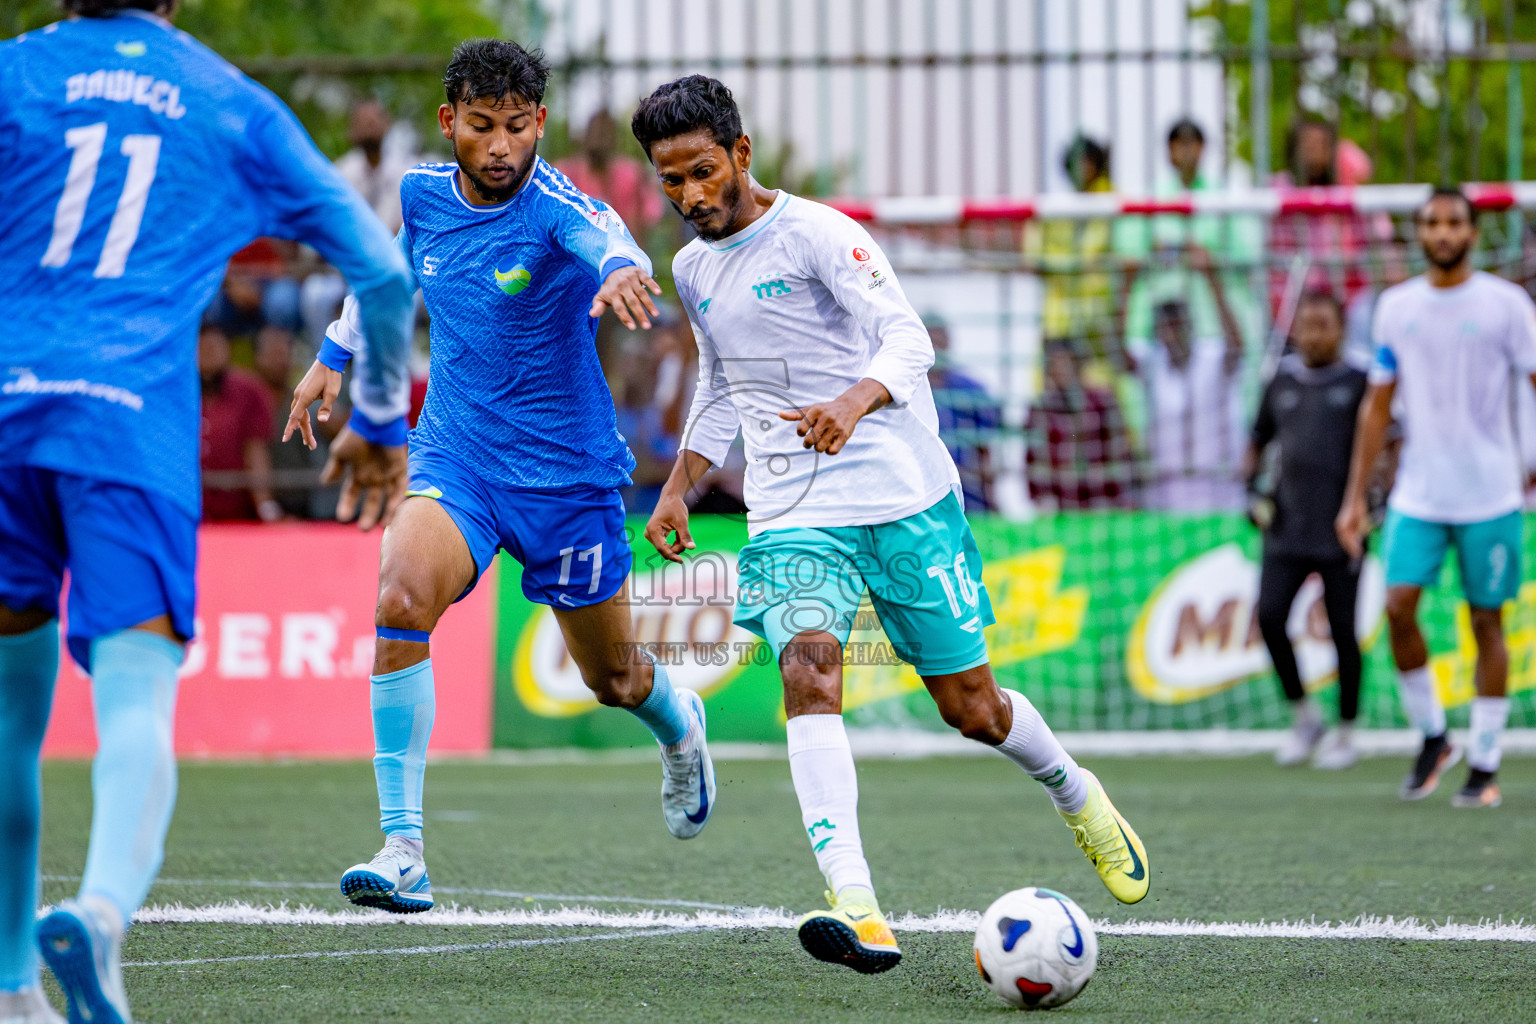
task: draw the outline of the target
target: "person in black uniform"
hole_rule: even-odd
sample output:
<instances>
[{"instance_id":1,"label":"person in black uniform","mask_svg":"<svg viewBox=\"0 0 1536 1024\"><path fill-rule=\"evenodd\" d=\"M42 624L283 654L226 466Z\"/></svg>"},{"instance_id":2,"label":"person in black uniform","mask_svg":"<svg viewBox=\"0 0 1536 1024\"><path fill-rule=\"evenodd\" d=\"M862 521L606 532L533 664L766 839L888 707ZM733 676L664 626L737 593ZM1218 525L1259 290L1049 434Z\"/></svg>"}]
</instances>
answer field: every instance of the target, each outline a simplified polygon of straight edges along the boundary
<instances>
[{"instance_id":1,"label":"person in black uniform","mask_svg":"<svg viewBox=\"0 0 1536 1024\"><path fill-rule=\"evenodd\" d=\"M1255 500L1251 516L1265 533L1257 617L1262 635L1294 717L1294 728L1275 758L1280 765L1298 765L1311 758L1317 768L1343 769L1357 761L1351 734L1359 703L1361 655L1354 627L1360 564L1340 547L1333 523L1348 480L1358 407L1367 387L1367 373L1341 360L1345 319L1340 302L1328 292L1307 292L1298 305L1292 335L1295 352L1283 358L1260 403L1249 451L1250 491L1268 445L1278 443L1278 459L1273 460L1272 498ZM1328 739L1318 706L1306 696L1286 626L1294 599L1306 579L1314 572L1321 577L1328 623L1337 652L1339 691L1339 727Z\"/></svg>"}]
</instances>

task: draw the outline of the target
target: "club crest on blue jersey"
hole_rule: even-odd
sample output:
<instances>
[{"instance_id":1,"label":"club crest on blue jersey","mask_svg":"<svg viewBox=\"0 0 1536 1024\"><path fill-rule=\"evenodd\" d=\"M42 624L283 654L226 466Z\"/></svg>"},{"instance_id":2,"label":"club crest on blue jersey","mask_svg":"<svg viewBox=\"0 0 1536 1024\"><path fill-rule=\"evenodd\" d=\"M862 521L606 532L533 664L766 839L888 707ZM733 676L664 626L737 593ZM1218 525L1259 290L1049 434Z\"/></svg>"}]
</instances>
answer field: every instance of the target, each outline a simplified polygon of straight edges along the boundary
<instances>
[{"instance_id":1,"label":"club crest on blue jersey","mask_svg":"<svg viewBox=\"0 0 1536 1024\"><path fill-rule=\"evenodd\" d=\"M492 269L499 289L509 296L516 296L531 284L531 274L520 262L509 271L504 272L498 269Z\"/></svg>"}]
</instances>

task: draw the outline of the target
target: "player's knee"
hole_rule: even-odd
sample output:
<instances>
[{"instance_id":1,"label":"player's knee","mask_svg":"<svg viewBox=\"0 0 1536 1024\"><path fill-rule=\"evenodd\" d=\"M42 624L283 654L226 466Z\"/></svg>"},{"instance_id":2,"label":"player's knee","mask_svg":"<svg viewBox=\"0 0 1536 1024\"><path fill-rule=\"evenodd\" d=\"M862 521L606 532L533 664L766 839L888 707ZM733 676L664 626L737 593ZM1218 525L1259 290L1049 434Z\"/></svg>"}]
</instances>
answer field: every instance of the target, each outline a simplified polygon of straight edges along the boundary
<instances>
[{"instance_id":1,"label":"player's knee","mask_svg":"<svg viewBox=\"0 0 1536 1024\"><path fill-rule=\"evenodd\" d=\"M1399 591L1389 590L1386 602L1386 612L1390 629L1397 631L1410 631L1416 627L1417 597L1415 593L1406 593Z\"/></svg>"},{"instance_id":2,"label":"player's knee","mask_svg":"<svg viewBox=\"0 0 1536 1024\"><path fill-rule=\"evenodd\" d=\"M414 630L429 632L435 625L437 614L431 602L408 586L397 583L387 583L381 587L376 608L375 625L397 629Z\"/></svg>"},{"instance_id":3,"label":"player's knee","mask_svg":"<svg viewBox=\"0 0 1536 1024\"><path fill-rule=\"evenodd\" d=\"M1471 610L1471 627L1475 640L1480 644L1492 642L1496 643L1502 641L1503 637L1502 617L1500 609L1479 609L1475 608Z\"/></svg>"},{"instance_id":4,"label":"player's knee","mask_svg":"<svg viewBox=\"0 0 1536 1024\"><path fill-rule=\"evenodd\" d=\"M1255 615L1261 633L1267 636L1284 635L1288 621L1290 608L1277 601L1265 601L1262 596Z\"/></svg>"}]
</instances>

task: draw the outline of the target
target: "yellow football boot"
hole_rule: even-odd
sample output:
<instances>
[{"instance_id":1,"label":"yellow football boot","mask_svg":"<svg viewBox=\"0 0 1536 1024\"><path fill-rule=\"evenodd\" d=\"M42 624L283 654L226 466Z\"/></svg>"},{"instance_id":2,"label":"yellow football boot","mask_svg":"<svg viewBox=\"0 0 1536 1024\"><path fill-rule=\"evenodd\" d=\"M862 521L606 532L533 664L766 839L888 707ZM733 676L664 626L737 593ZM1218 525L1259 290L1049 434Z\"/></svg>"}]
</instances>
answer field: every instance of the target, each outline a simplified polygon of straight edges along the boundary
<instances>
[{"instance_id":1,"label":"yellow football boot","mask_svg":"<svg viewBox=\"0 0 1536 1024\"><path fill-rule=\"evenodd\" d=\"M1074 833L1076 844L1093 864L1106 887L1117 900L1131 905L1143 899L1149 891L1150 874L1146 851L1137 834L1113 806L1102 786L1091 772L1082 770L1088 783L1088 798L1078 814L1059 812Z\"/></svg>"},{"instance_id":2,"label":"yellow football boot","mask_svg":"<svg viewBox=\"0 0 1536 1024\"><path fill-rule=\"evenodd\" d=\"M881 973L897 965L902 956L893 933L883 916L873 894L867 890L850 888L840 897L825 893L831 909L807 913L798 924L798 936L803 947L814 957L825 962L846 966L865 974Z\"/></svg>"}]
</instances>

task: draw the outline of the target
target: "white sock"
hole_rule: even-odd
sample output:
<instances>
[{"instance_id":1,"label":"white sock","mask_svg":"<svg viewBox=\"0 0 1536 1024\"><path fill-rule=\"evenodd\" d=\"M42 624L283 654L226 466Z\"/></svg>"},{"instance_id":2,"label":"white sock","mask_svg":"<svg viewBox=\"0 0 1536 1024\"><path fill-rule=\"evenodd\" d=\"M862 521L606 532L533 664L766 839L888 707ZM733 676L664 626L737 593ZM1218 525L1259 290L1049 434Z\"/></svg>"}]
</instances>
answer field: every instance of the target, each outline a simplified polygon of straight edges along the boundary
<instances>
[{"instance_id":1,"label":"white sock","mask_svg":"<svg viewBox=\"0 0 1536 1024\"><path fill-rule=\"evenodd\" d=\"M1007 757L1044 786L1059 810L1071 814L1082 810L1088 795L1085 777L1082 770L1061 745L1039 713L1023 694L1003 688L1002 693L1010 700L1013 710L1012 726L1008 736L998 748Z\"/></svg>"},{"instance_id":2,"label":"white sock","mask_svg":"<svg viewBox=\"0 0 1536 1024\"><path fill-rule=\"evenodd\" d=\"M1402 704L1410 723L1426 737L1440 736L1446 731L1446 718L1427 665L1413 670L1399 671L1398 675Z\"/></svg>"},{"instance_id":3,"label":"white sock","mask_svg":"<svg viewBox=\"0 0 1536 1024\"><path fill-rule=\"evenodd\" d=\"M858 797L856 771L841 715L822 714L791 717L787 724L789 760L793 783L802 811L802 821L821 870L834 895L849 887L861 887L873 893L871 875L862 847L857 816Z\"/></svg>"},{"instance_id":4,"label":"white sock","mask_svg":"<svg viewBox=\"0 0 1536 1024\"><path fill-rule=\"evenodd\" d=\"M1473 699L1470 718L1470 742L1467 758L1470 768L1495 773L1501 765L1500 739L1507 722L1510 700L1506 697L1485 697L1479 696Z\"/></svg>"}]
</instances>

